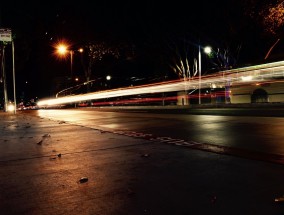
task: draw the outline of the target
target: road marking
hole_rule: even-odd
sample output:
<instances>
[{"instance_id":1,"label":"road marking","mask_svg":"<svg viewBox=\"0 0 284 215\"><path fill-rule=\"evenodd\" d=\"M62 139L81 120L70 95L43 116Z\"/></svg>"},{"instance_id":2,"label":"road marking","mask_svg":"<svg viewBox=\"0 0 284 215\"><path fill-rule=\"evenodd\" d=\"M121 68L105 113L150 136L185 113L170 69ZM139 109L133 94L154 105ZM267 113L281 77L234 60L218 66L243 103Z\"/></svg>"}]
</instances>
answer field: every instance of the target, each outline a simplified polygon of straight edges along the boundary
<instances>
[{"instance_id":1,"label":"road marking","mask_svg":"<svg viewBox=\"0 0 284 215\"><path fill-rule=\"evenodd\" d=\"M158 136L154 136L153 134L144 133L132 131L113 131L113 133L128 136L130 137L141 138L151 141L165 143L174 144L180 146L191 146L199 144L202 144L194 141L188 141L181 139L177 139L169 137L161 136L163 137Z\"/></svg>"},{"instance_id":2,"label":"road marking","mask_svg":"<svg viewBox=\"0 0 284 215\"><path fill-rule=\"evenodd\" d=\"M142 138L150 141L163 143L172 144L178 146L188 147L189 148L199 150L220 154L236 156L248 159L254 160L258 160L262 161L275 163L280 164L284 164L284 156L282 155L263 153L265 152L260 152L252 151L244 149L240 149L229 147L212 144L206 143L202 143L193 141L189 141L181 139L177 139L169 137L163 136L155 136L152 134L138 132L132 131L114 131L111 133L119 134L131 137L140 138Z\"/></svg>"},{"instance_id":3,"label":"road marking","mask_svg":"<svg viewBox=\"0 0 284 215\"><path fill-rule=\"evenodd\" d=\"M95 129L97 130L102 132L102 133L106 132L123 135L136 138L142 138L150 141L171 144L178 146L182 146L187 147L193 149L205 151L215 153L234 156L240 157L252 160L256 160L274 163L284 165L284 156L277 154L271 154L263 152L252 151L245 149L241 149L224 146L216 145L207 143L203 143L192 141L188 141L181 139L177 139L169 137L163 137L155 136L152 134L131 131L109 130L101 129ZM78 125L77 123L73 125Z\"/></svg>"}]
</instances>

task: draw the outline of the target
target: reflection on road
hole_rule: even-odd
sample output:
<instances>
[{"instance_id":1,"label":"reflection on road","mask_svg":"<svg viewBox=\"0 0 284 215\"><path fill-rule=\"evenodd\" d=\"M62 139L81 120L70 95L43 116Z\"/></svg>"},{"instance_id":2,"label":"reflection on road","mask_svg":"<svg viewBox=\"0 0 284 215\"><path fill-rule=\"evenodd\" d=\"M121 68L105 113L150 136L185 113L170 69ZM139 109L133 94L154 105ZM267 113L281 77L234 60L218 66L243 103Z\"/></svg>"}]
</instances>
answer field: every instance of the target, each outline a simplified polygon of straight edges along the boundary
<instances>
[{"instance_id":1,"label":"reflection on road","mask_svg":"<svg viewBox=\"0 0 284 215\"><path fill-rule=\"evenodd\" d=\"M114 133L154 141L197 149L218 153L236 155L253 159L264 160L280 163L284 163L284 147L282 143L284 136L283 130L284 128L284 119L273 117L255 117L227 116L193 115L181 114L177 115L173 114L134 113L101 111L76 109L69 109L65 110L38 110L39 116L78 125L95 128Z\"/></svg>"}]
</instances>

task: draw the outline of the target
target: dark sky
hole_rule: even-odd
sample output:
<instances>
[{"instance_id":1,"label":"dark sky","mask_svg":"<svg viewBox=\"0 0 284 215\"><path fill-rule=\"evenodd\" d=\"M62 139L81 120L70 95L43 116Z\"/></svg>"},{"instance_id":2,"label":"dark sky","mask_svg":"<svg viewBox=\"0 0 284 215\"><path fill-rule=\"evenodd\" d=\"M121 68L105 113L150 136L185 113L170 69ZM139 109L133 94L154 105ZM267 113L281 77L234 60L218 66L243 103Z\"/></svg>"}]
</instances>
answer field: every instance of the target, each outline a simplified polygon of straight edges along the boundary
<instances>
[{"instance_id":1,"label":"dark sky","mask_svg":"<svg viewBox=\"0 0 284 215\"><path fill-rule=\"evenodd\" d=\"M54 49L53 45L60 40L64 39L76 46L90 42L106 42L113 45L124 44L126 52L135 52L136 57L134 61L122 59L120 63L116 63L116 67L111 67L114 76L151 76L157 70L163 70L166 75L173 73L164 61L168 60L173 47L186 48L192 58L197 55L197 48L200 43L201 46L210 45L214 50L229 48L235 60L235 65L245 65L260 61L273 41L263 37L258 26L246 17L242 7L235 0L221 0L211 1L207 0L191 1L156 1L152 0L134 1L46 1L42 0L34 2L20 1L6 1L1 5L0 18L0 28L11 28L15 38L17 90L21 92L26 90L26 95L32 97L52 96L54 92L52 92L53 78L68 74L69 66L68 61L60 61L53 56ZM77 73L83 73L77 61L78 56L74 54L74 67ZM100 64L97 69L97 76L102 75L108 70ZM204 62L205 67L210 67L209 62Z\"/></svg>"}]
</instances>

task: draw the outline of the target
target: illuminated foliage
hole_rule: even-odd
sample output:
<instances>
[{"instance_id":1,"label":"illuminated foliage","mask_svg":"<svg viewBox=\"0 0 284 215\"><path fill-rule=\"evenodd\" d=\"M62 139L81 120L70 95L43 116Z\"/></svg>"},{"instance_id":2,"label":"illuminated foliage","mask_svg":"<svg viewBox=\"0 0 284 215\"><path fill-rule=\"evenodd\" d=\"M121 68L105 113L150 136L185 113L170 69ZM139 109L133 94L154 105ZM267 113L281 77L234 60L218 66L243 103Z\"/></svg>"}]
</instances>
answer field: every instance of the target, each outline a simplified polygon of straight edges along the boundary
<instances>
[{"instance_id":1,"label":"illuminated foliage","mask_svg":"<svg viewBox=\"0 0 284 215\"><path fill-rule=\"evenodd\" d=\"M120 56L120 54L119 49L113 46L111 46L103 42L99 42L101 43L88 43L85 47L84 54L85 52L85 58L82 58L82 63L84 70L86 81L90 81L91 79L92 73L94 69L96 63L100 61L105 57L108 56L112 56L115 58L119 58Z\"/></svg>"},{"instance_id":2,"label":"illuminated foliage","mask_svg":"<svg viewBox=\"0 0 284 215\"><path fill-rule=\"evenodd\" d=\"M284 27L284 3L283 1L279 1L274 5L270 4L268 7L263 9L260 14L263 18L263 23L266 28L265 29L269 32L273 34L275 34Z\"/></svg>"},{"instance_id":3,"label":"illuminated foliage","mask_svg":"<svg viewBox=\"0 0 284 215\"><path fill-rule=\"evenodd\" d=\"M260 29L262 30L263 36L268 36L268 40L265 41L270 41L270 38L274 40L272 43L270 42L268 49L264 58L266 61L275 47L279 43L283 36L284 18L284 0L265 0L261 1L253 0L240 0L244 8L245 14L249 16Z\"/></svg>"},{"instance_id":4,"label":"illuminated foliage","mask_svg":"<svg viewBox=\"0 0 284 215\"><path fill-rule=\"evenodd\" d=\"M260 2L256 0L243 0L243 5L245 9L245 13L251 17L254 20L261 26L262 26L266 33L269 33L273 35L280 33L283 28L284 24L284 1L282 0L264 0Z\"/></svg>"},{"instance_id":5,"label":"illuminated foliage","mask_svg":"<svg viewBox=\"0 0 284 215\"><path fill-rule=\"evenodd\" d=\"M90 44L86 47L88 47L88 55L90 59L91 62L93 63L97 61L102 60L103 57L107 55L111 55L115 57L115 58L119 58L119 51L116 49L105 44L105 43L102 43L98 44Z\"/></svg>"}]
</instances>

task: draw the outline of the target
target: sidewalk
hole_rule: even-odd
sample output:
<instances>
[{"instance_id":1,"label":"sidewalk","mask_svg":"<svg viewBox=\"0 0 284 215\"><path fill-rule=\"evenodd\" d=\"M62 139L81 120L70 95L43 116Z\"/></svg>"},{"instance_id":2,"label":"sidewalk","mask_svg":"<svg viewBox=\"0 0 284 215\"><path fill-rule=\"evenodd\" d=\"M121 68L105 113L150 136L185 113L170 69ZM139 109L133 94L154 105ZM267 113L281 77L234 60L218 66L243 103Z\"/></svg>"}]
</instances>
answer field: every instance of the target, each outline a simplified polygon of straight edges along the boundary
<instances>
[{"instance_id":1,"label":"sidewalk","mask_svg":"<svg viewBox=\"0 0 284 215\"><path fill-rule=\"evenodd\" d=\"M200 215L210 214L227 215L284 215L284 202L274 202L275 198L280 197L284 194L284 166L282 165L224 155L159 143L102 131L97 129L68 124L61 121L54 121L37 117L23 113L16 114L0 112L1 123L0 152L0 214L7 215L21 214L28 215L62 214L71 215L149 215Z\"/></svg>"}]
</instances>

